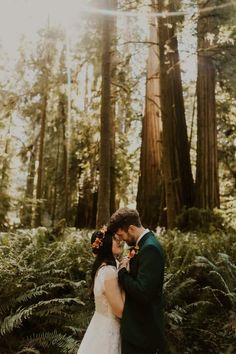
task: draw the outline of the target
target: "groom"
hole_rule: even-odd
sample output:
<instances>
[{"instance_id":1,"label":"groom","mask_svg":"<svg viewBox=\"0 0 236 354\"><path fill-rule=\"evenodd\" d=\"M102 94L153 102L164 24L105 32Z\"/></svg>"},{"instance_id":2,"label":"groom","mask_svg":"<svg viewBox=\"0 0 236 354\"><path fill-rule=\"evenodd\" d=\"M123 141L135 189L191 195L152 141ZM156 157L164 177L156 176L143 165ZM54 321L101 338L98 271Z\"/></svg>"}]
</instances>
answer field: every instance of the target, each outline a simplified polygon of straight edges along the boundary
<instances>
[{"instance_id":1,"label":"groom","mask_svg":"<svg viewBox=\"0 0 236 354\"><path fill-rule=\"evenodd\" d=\"M138 212L135 210L127 208L120 208L111 217L109 225L109 229L117 234L121 240L125 241L130 246L134 246L132 252L130 252L130 260L124 259L120 265L118 275L119 282L126 294L125 303L121 324L122 354L155 354L164 352L164 317L162 293L164 272L164 255L163 250L159 242L156 238L155 234L142 226ZM128 272L128 262L130 270Z\"/></svg>"}]
</instances>

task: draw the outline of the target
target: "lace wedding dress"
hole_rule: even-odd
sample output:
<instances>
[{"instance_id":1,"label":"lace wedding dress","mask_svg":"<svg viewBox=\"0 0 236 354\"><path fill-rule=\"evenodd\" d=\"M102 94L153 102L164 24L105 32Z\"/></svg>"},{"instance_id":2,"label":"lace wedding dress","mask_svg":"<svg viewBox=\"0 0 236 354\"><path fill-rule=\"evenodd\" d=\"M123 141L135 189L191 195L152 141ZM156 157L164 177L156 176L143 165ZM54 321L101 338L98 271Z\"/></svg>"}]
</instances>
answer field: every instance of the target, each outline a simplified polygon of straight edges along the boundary
<instances>
[{"instance_id":1,"label":"lace wedding dress","mask_svg":"<svg viewBox=\"0 0 236 354\"><path fill-rule=\"evenodd\" d=\"M105 280L109 280L117 277L117 271L115 267L110 265L100 267L95 278L94 290L95 302L95 312L93 316L85 334L78 350L77 354L121 354L120 331L120 321L112 312L111 306L109 304L106 298L104 290L104 284Z\"/></svg>"}]
</instances>

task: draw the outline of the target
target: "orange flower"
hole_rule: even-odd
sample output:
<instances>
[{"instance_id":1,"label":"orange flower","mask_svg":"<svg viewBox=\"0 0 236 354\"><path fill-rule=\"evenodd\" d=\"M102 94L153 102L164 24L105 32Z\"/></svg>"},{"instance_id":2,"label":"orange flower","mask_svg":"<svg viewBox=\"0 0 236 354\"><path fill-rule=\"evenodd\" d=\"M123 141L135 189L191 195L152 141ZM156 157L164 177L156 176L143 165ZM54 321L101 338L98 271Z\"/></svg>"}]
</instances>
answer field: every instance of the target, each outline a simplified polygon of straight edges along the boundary
<instances>
[{"instance_id":1,"label":"orange flower","mask_svg":"<svg viewBox=\"0 0 236 354\"><path fill-rule=\"evenodd\" d=\"M98 232L97 230L97 235L94 241L91 246L92 246L92 249L99 249L103 244L103 240L105 236L105 234L107 230L107 226L105 225L104 224Z\"/></svg>"},{"instance_id":2,"label":"orange flower","mask_svg":"<svg viewBox=\"0 0 236 354\"><path fill-rule=\"evenodd\" d=\"M127 258L130 259L134 257L134 256L138 254L139 248L139 246L133 246L135 247L131 247L128 251Z\"/></svg>"},{"instance_id":3,"label":"orange flower","mask_svg":"<svg viewBox=\"0 0 236 354\"><path fill-rule=\"evenodd\" d=\"M92 248L99 248L102 244L102 239L101 239L97 237L96 238L95 240L92 244Z\"/></svg>"}]
</instances>

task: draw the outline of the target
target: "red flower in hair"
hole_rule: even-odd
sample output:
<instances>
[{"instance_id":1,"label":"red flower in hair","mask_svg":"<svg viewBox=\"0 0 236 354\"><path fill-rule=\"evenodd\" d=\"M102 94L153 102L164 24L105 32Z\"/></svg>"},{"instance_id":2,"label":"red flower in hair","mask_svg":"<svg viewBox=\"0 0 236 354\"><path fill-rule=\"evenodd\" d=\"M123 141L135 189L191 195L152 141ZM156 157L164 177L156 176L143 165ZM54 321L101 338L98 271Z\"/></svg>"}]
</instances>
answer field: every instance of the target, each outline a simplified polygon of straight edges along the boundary
<instances>
[{"instance_id":1,"label":"red flower in hair","mask_svg":"<svg viewBox=\"0 0 236 354\"><path fill-rule=\"evenodd\" d=\"M101 238L97 237L96 237L95 241L92 243L92 247L93 249L96 248L98 249L102 244L103 243Z\"/></svg>"},{"instance_id":2,"label":"red flower in hair","mask_svg":"<svg viewBox=\"0 0 236 354\"><path fill-rule=\"evenodd\" d=\"M105 236L105 232L107 231L107 226L105 225L103 225L101 229L97 232L97 236L91 246L92 246L92 249L99 249L103 244L103 240Z\"/></svg>"}]
</instances>

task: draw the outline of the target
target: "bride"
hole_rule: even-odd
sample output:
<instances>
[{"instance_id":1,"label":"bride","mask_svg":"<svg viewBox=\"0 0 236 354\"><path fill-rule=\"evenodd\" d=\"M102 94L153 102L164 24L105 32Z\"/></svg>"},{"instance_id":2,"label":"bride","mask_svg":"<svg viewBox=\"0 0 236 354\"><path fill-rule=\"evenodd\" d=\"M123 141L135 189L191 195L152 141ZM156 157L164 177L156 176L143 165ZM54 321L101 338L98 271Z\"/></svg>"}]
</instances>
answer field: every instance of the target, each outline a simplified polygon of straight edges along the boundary
<instances>
[{"instance_id":1,"label":"bride","mask_svg":"<svg viewBox=\"0 0 236 354\"><path fill-rule=\"evenodd\" d=\"M120 318L121 318L124 306L124 295L118 285L117 270L117 264L116 257L120 255L122 251L119 239L113 234L107 231L105 227L102 230L94 232L91 238L92 251L96 258L93 265L92 272L92 285L95 301L95 312L85 334L78 350L77 354L121 354L120 326Z\"/></svg>"}]
</instances>

